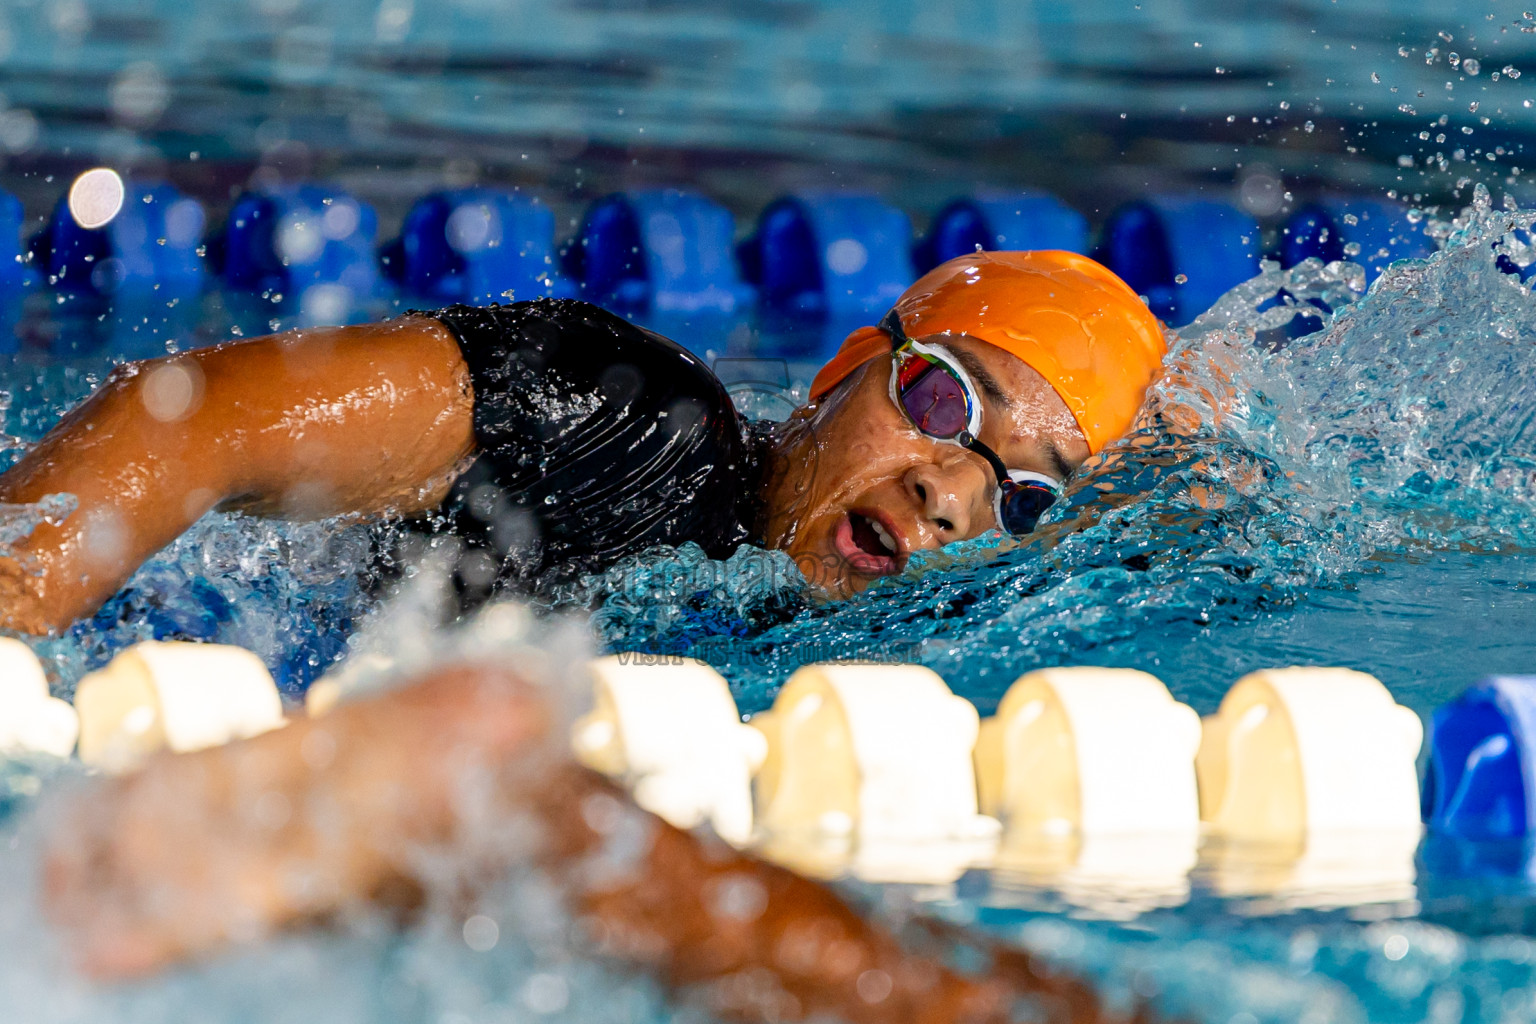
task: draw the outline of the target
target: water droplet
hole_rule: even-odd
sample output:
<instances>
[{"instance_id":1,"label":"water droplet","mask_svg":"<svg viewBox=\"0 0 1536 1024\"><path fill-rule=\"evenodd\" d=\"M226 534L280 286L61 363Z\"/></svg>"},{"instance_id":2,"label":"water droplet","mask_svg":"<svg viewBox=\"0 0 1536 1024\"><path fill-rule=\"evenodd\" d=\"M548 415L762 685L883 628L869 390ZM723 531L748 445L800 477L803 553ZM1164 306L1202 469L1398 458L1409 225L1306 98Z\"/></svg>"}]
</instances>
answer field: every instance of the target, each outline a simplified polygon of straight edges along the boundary
<instances>
[{"instance_id":1,"label":"water droplet","mask_svg":"<svg viewBox=\"0 0 1536 1024\"><path fill-rule=\"evenodd\" d=\"M1187 283L1188 279L1187 275L1181 273L1175 276L1174 279L1175 283L1181 285Z\"/></svg>"},{"instance_id":2,"label":"water droplet","mask_svg":"<svg viewBox=\"0 0 1536 1024\"><path fill-rule=\"evenodd\" d=\"M1479 74L1480 70L1480 62L1474 58L1467 58L1462 65L1463 72L1470 76L1475 76Z\"/></svg>"}]
</instances>

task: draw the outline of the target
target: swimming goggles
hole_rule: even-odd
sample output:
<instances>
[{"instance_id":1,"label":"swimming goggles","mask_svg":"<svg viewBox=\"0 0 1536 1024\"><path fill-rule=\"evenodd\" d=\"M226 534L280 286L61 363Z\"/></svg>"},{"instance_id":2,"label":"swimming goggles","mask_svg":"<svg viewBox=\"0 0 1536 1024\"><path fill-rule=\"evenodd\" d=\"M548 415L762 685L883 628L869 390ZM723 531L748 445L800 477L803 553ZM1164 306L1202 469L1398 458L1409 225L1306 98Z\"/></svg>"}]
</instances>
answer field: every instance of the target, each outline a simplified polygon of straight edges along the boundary
<instances>
[{"instance_id":1,"label":"swimming goggles","mask_svg":"<svg viewBox=\"0 0 1536 1024\"><path fill-rule=\"evenodd\" d=\"M1042 514L1061 496L1063 483L1043 474L1007 468L998 455L976 437L981 427L982 406L967 372L946 351L908 339L896 310L892 309L878 326L891 337L893 362L889 393L893 401L918 431L940 442L953 444L980 455L993 468L998 484L993 497L994 518L1000 529L1011 535L1023 535L1033 530Z\"/></svg>"}]
</instances>

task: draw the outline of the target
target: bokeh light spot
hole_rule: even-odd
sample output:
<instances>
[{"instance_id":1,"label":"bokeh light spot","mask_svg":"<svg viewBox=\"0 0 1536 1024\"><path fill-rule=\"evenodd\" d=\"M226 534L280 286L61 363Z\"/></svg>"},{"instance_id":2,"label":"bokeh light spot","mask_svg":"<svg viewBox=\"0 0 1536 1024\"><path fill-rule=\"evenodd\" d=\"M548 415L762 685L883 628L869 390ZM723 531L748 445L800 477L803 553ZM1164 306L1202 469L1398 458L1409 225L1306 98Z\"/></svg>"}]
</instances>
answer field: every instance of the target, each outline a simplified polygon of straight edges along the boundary
<instances>
[{"instance_id":1,"label":"bokeh light spot","mask_svg":"<svg viewBox=\"0 0 1536 1024\"><path fill-rule=\"evenodd\" d=\"M83 173L76 179L70 189L67 202L71 215L82 228L97 229L105 226L115 218L123 206L125 195L125 188L121 177L116 171L109 168L94 168Z\"/></svg>"}]
</instances>

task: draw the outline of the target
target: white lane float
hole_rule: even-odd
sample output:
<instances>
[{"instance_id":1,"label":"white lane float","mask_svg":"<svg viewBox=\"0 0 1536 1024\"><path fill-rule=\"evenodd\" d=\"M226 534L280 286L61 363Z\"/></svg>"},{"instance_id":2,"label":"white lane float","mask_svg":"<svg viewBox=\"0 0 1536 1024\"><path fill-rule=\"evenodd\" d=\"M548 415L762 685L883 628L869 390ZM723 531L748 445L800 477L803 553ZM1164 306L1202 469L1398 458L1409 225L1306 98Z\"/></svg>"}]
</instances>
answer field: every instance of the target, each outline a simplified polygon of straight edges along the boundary
<instances>
[{"instance_id":1,"label":"white lane float","mask_svg":"<svg viewBox=\"0 0 1536 1024\"><path fill-rule=\"evenodd\" d=\"M105 667L84 677L76 688L75 707L80 719L79 753L82 761L109 771L127 770L151 753L164 749L179 752L193 751L253 736L285 724L280 695L264 664L251 652L236 646L197 643L146 641L122 651Z\"/></svg>"},{"instance_id":2,"label":"white lane float","mask_svg":"<svg viewBox=\"0 0 1536 1024\"><path fill-rule=\"evenodd\" d=\"M26 644L13 638L0 638L0 756L24 756L42 754L60 758L68 758L74 749L79 730L79 722L74 708L67 702L51 696L45 673L39 660Z\"/></svg>"},{"instance_id":3,"label":"white lane float","mask_svg":"<svg viewBox=\"0 0 1536 1024\"><path fill-rule=\"evenodd\" d=\"M1207 717L1197 762L1202 816L1215 833L1231 840L1290 844L1311 833L1399 831L1417 837L1421 826L1416 758L1423 739L1423 724L1414 712L1395 703L1384 685L1374 677L1348 668L1290 668L1261 670L1243 677L1227 692L1216 715Z\"/></svg>"},{"instance_id":4,"label":"white lane float","mask_svg":"<svg viewBox=\"0 0 1536 1024\"><path fill-rule=\"evenodd\" d=\"M1188 873L1198 860L1199 820L1194 760L1200 737L1200 721L1193 709L1176 701L1158 678L1136 670L1087 667L1062 667L1034 671L1019 678L1005 695L995 716L983 722L975 754L982 810L1004 819L1008 830L993 867L1003 876L1052 885L1069 901L1113 918L1183 901L1189 892Z\"/></svg>"},{"instance_id":5,"label":"white lane float","mask_svg":"<svg viewBox=\"0 0 1536 1024\"><path fill-rule=\"evenodd\" d=\"M572 727L572 746L579 762L629 785L638 804L680 828L691 828L707 820L721 837L732 843L746 843L753 831L751 776L766 754L766 745L760 733L743 723L726 681L707 664L689 658L656 664L626 663L626 657L612 656L594 660L588 665L595 684L595 707Z\"/></svg>"},{"instance_id":6,"label":"white lane float","mask_svg":"<svg viewBox=\"0 0 1536 1024\"><path fill-rule=\"evenodd\" d=\"M1194 710L1174 700L1165 685L1153 675L1130 669L1063 667L1030 672L1016 681L1003 698L996 715L982 724L975 753L982 811L1004 819L1010 831L1050 836L1176 833L1196 837L1199 824L1194 758L1200 742L1200 721Z\"/></svg>"},{"instance_id":7,"label":"white lane float","mask_svg":"<svg viewBox=\"0 0 1536 1024\"><path fill-rule=\"evenodd\" d=\"M859 837L861 842L873 840L925 841L996 836L999 823L978 813L972 754L980 721L972 704L954 695L939 676L922 666L827 663L802 667L786 682L771 710L751 719L767 740L768 753L756 779L762 826L774 832Z\"/></svg>"}]
</instances>

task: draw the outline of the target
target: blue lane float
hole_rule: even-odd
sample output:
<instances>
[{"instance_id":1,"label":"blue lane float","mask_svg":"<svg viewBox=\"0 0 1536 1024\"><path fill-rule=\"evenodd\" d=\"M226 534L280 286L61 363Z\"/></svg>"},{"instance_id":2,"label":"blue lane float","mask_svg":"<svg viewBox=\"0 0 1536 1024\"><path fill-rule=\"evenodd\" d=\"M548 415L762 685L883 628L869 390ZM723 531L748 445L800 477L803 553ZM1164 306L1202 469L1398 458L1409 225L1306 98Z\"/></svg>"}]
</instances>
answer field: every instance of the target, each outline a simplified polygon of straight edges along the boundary
<instances>
[{"instance_id":1,"label":"blue lane float","mask_svg":"<svg viewBox=\"0 0 1536 1024\"><path fill-rule=\"evenodd\" d=\"M36 273L21 240L24 223L24 211L20 200L6 192L0 191L0 291L10 294L36 283Z\"/></svg>"},{"instance_id":2,"label":"blue lane float","mask_svg":"<svg viewBox=\"0 0 1536 1024\"><path fill-rule=\"evenodd\" d=\"M20 320L26 293L39 279L21 239L24 221L24 211L19 199L0 190L0 353L14 352L19 345L15 327Z\"/></svg>"},{"instance_id":3,"label":"blue lane float","mask_svg":"<svg viewBox=\"0 0 1536 1024\"><path fill-rule=\"evenodd\" d=\"M735 223L728 210L699 193L668 188L619 193L600 199L588 211L567 256L570 272L579 279L583 295L592 301L626 311L650 311L663 314L735 314L752 305L756 291L742 281L735 258Z\"/></svg>"},{"instance_id":4,"label":"blue lane float","mask_svg":"<svg viewBox=\"0 0 1536 1024\"><path fill-rule=\"evenodd\" d=\"M192 296L202 290L206 272L201 250L207 218L202 205L170 185L129 182L124 184L121 208L101 227L85 227L78 222L66 196L60 199L30 246L38 268L59 291L81 295L107 295L152 291L165 298Z\"/></svg>"},{"instance_id":5,"label":"blue lane float","mask_svg":"<svg viewBox=\"0 0 1536 1024\"><path fill-rule=\"evenodd\" d=\"M916 277L911 257L912 230L906 214L871 195L819 195L790 196L773 202L761 216L756 234L739 249L745 279L759 286L763 302L775 313L848 322L882 315Z\"/></svg>"},{"instance_id":6,"label":"blue lane float","mask_svg":"<svg viewBox=\"0 0 1536 1024\"><path fill-rule=\"evenodd\" d=\"M1025 192L1014 195L988 195L956 199L943 208L933 219L929 232L913 254L917 272L924 273L947 260L982 249L1002 250L1058 249L1087 254L1089 250L1089 227L1082 214L1049 194Z\"/></svg>"},{"instance_id":7,"label":"blue lane float","mask_svg":"<svg viewBox=\"0 0 1536 1024\"><path fill-rule=\"evenodd\" d=\"M1390 263L1401 259L1426 257L1435 250L1434 242L1424 234L1422 227L1410 222L1407 207L1389 201L1357 197L1325 197L1300 207L1285 221L1280 234L1280 255L1282 266L1289 268L1307 258L1315 257L1327 262L1346 260L1362 264L1367 270L1367 282L1373 281Z\"/></svg>"},{"instance_id":8,"label":"blue lane float","mask_svg":"<svg viewBox=\"0 0 1536 1024\"><path fill-rule=\"evenodd\" d=\"M1116 211L1106 223L1095 257L1146 298L1152 311L1174 328L1185 325L1210 307L1224 292L1258 274L1262 240L1259 225L1251 216L1227 204L1195 198L1161 198L1129 204Z\"/></svg>"},{"instance_id":9,"label":"blue lane float","mask_svg":"<svg viewBox=\"0 0 1536 1024\"><path fill-rule=\"evenodd\" d=\"M1432 832L1465 839L1488 840L1514 839L1525 836L1536 819L1536 707L1536 676L1493 676L1480 682L1434 713L1429 762L1423 792L1424 819Z\"/></svg>"},{"instance_id":10,"label":"blue lane float","mask_svg":"<svg viewBox=\"0 0 1536 1024\"><path fill-rule=\"evenodd\" d=\"M243 195L231 210L224 248L224 278L231 287L263 294L275 301L277 296L298 304L301 319L313 323L339 322L360 317L359 304L379 295L381 282L376 256L377 216L373 208L340 190L315 186L289 186Z\"/></svg>"},{"instance_id":11,"label":"blue lane float","mask_svg":"<svg viewBox=\"0 0 1536 1024\"><path fill-rule=\"evenodd\" d=\"M536 199L509 190L486 188L466 188L432 193L419 199L405 216L400 237L382 252L385 273L409 295L434 302L481 304L546 297L574 297L577 289L559 270L552 211Z\"/></svg>"}]
</instances>

